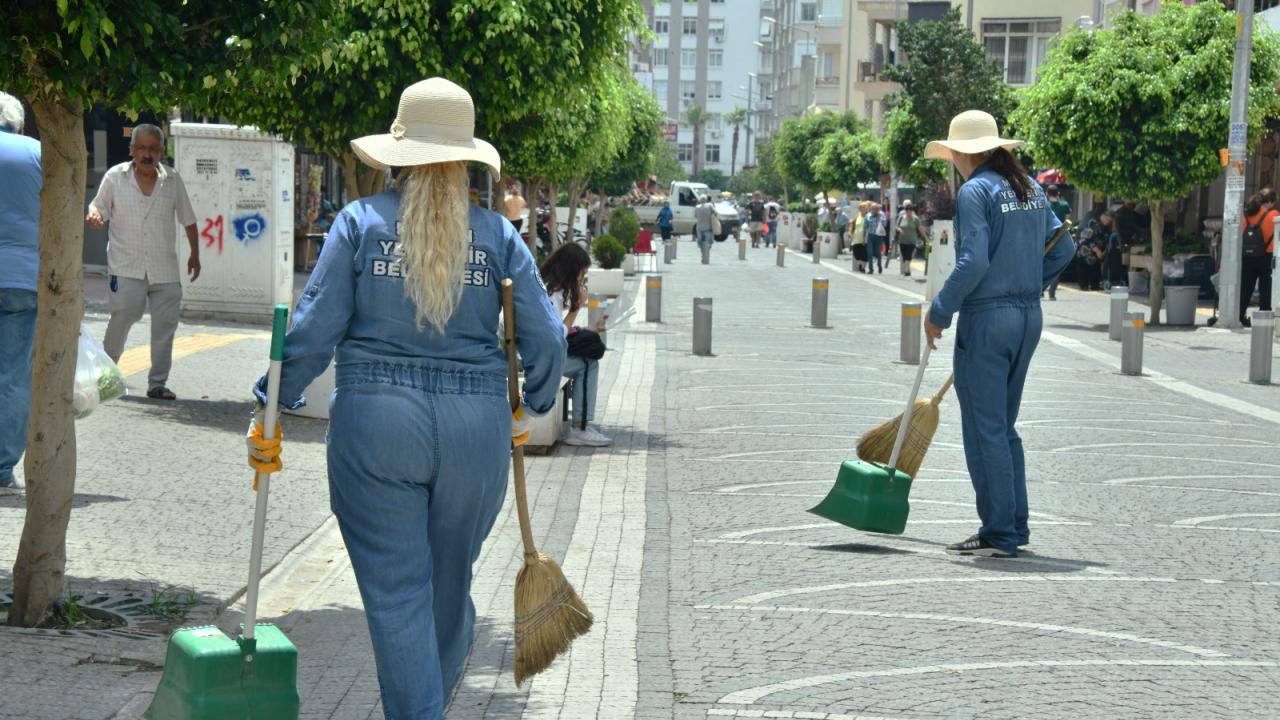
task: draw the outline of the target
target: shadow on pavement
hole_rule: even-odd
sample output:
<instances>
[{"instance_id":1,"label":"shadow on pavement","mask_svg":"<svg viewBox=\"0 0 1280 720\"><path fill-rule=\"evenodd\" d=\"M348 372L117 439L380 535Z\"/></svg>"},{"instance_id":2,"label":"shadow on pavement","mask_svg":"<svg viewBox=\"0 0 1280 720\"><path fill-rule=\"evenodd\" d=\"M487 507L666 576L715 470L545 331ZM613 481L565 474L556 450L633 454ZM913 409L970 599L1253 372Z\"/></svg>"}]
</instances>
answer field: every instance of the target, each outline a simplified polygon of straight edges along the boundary
<instances>
[{"instance_id":1,"label":"shadow on pavement","mask_svg":"<svg viewBox=\"0 0 1280 720\"><path fill-rule=\"evenodd\" d=\"M127 502L130 498L108 495L86 494L76 493L73 499L72 508L80 508L99 503ZM25 494L21 493L0 495L0 508L26 508Z\"/></svg>"},{"instance_id":2,"label":"shadow on pavement","mask_svg":"<svg viewBox=\"0 0 1280 720\"><path fill-rule=\"evenodd\" d=\"M208 430L243 433L247 428L252 402L246 401L183 399L169 401L149 399L144 396L129 395L121 399L122 407L132 412L145 413L149 418L164 422L194 426ZM286 429L287 437L286 444L300 442L324 443L328 421L282 414L282 422Z\"/></svg>"},{"instance_id":3,"label":"shadow on pavement","mask_svg":"<svg viewBox=\"0 0 1280 720\"><path fill-rule=\"evenodd\" d=\"M857 543L819 545L811 546L809 549L827 552L836 552L871 555L897 555L912 554L911 551L891 547Z\"/></svg>"},{"instance_id":4,"label":"shadow on pavement","mask_svg":"<svg viewBox=\"0 0 1280 720\"><path fill-rule=\"evenodd\" d=\"M974 565L984 570L1012 573L1031 573L1042 574L1080 572L1095 568L1107 567L1106 563L1065 558L1056 558L1037 554L1024 548L1017 559L1003 559L980 557L972 558Z\"/></svg>"}]
</instances>

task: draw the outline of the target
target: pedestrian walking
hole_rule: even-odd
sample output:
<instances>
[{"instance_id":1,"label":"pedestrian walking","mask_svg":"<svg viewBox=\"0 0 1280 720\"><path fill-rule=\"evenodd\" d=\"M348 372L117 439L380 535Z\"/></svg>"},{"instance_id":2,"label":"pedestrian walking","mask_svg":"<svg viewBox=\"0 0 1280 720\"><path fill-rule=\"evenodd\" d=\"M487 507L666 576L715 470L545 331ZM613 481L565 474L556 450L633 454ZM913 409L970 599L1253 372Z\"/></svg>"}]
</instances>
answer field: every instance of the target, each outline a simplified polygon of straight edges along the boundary
<instances>
[{"instance_id":1,"label":"pedestrian walking","mask_svg":"<svg viewBox=\"0 0 1280 720\"><path fill-rule=\"evenodd\" d=\"M883 272L883 262L882 257L887 243L888 221L880 204L873 203L867 216L865 230L868 250L867 273Z\"/></svg>"},{"instance_id":2,"label":"pedestrian walking","mask_svg":"<svg viewBox=\"0 0 1280 720\"><path fill-rule=\"evenodd\" d=\"M664 201L657 217L659 230L664 243L669 241L671 237L673 229L673 211L671 210L669 201Z\"/></svg>"},{"instance_id":3,"label":"pedestrian walking","mask_svg":"<svg viewBox=\"0 0 1280 720\"><path fill-rule=\"evenodd\" d=\"M504 199L504 203L505 217L509 220L518 233L521 230L523 221L522 213L526 208L527 204L518 187L513 186L508 189Z\"/></svg>"},{"instance_id":4,"label":"pedestrian walking","mask_svg":"<svg viewBox=\"0 0 1280 720\"><path fill-rule=\"evenodd\" d=\"M762 232L761 227L765 220L766 205L763 201L761 192L758 191L753 193L752 199L746 206L748 225L752 246L754 248L759 247L762 239Z\"/></svg>"},{"instance_id":5,"label":"pedestrian walking","mask_svg":"<svg viewBox=\"0 0 1280 720\"><path fill-rule=\"evenodd\" d=\"M904 211L897 223L897 241L901 254L900 267L902 276L911 276L911 263L918 243L927 239L921 218L915 214L914 207L909 203L904 206Z\"/></svg>"},{"instance_id":6,"label":"pedestrian walking","mask_svg":"<svg viewBox=\"0 0 1280 720\"><path fill-rule=\"evenodd\" d=\"M852 251L855 259L858 272L866 272L868 259L868 249L866 233L866 221L872 203L864 200L859 203L856 213L851 223L851 237Z\"/></svg>"},{"instance_id":7,"label":"pedestrian walking","mask_svg":"<svg viewBox=\"0 0 1280 720\"><path fill-rule=\"evenodd\" d=\"M925 158L950 160L965 181L957 194L957 259L955 267L931 305L924 321L930 349L959 312L953 362L955 385L961 411L963 443L981 525L976 535L945 548L951 554L1014 558L1030 538L1023 445L1015 427L1028 368L1042 331L1041 293L1068 264L1073 251L1069 243L1057 243L1046 256L1044 249L1061 223L1050 209L1045 195L1008 150L1022 142L1001 138L993 116L972 109L951 119L948 139L928 143Z\"/></svg>"},{"instance_id":8,"label":"pedestrian walking","mask_svg":"<svg viewBox=\"0 0 1280 720\"><path fill-rule=\"evenodd\" d=\"M541 277L563 323L568 346L562 374L572 381L572 426L564 441L567 445L601 447L610 445L612 440L593 425L596 409L599 384L599 357L592 353L575 352L577 345L573 336L587 331L598 334L604 330L604 317L600 319L596 326L585 330L576 327L577 316L585 304L586 296L584 289L587 273L592 261L586 250L574 244L567 244L559 248L549 256L540 269Z\"/></svg>"},{"instance_id":9,"label":"pedestrian walking","mask_svg":"<svg viewBox=\"0 0 1280 720\"><path fill-rule=\"evenodd\" d=\"M198 279L201 269L195 217L183 180L175 170L163 164L165 141L163 131L155 125L139 124L131 130L129 149L132 160L112 167L104 175L86 216L86 224L97 230L109 223L107 252L111 314L103 344L108 355L118 363L131 327L151 308L151 360L147 396L154 399L176 400L176 395L166 386L172 362L172 345L179 321L182 286L173 229L174 218L184 228L190 249L186 269L191 283Z\"/></svg>"},{"instance_id":10,"label":"pedestrian walking","mask_svg":"<svg viewBox=\"0 0 1280 720\"><path fill-rule=\"evenodd\" d=\"M29 418L32 387L32 356L36 324L40 195L42 189L41 148L37 140L24 136L25 112L21 102L14 96L0 92L0 176L5 178L5 190L0 195L0 489L18 486L13 472L24 452Z\"/></svg>"},{"instance_id":11,"label":"pedestrian walking","mask_svg":"<svg viewBox=\"0 0 1280 720\"><path fill-rule=\"evenodd\" d=\"M1277 212L1275 208L1276 194L1272 188L1265 188L1250 198L1245 207L1246 224L1242 246L1241 287L1240 294L1240 320L1244 327L1251 327L1251 319L1246 315L1256 285L1259 295L1259 309L1265 311L1272 310L1272 286Z\"/></svg>"},{"instance_id":12,"label":"pedestrian walking","mask_svg":"<svg viewBox=\"0 0 1280 720\"><path fill-rule=\"evenodd\" d=\"M386 718L438 720L461 675L473 640L475 612L470 596L472 567L504 501L513 438L523 443L523 415L550 412L557 394L565 350L563 326L540 282L534 259L510 223L499 214L467 204L468 162L480 162L499 172L501 160L492 145L474 138L474 109L468 92L441 77L414 83L403 92L391 133L352 140L353 152L374 169L399 168L393 189L354 201L340 212L298 306L285 342L278 397L286 409L303 405L302 390L334 359L337 383L332 397L308 400L331 403L327 448L330 501L350 557L368 621ZM498 335L502 280L513 279L518 322L517 346L525 369L524 401L514 414L507 400L507 360ZM251 464L280 451L278 442L261 439L261 425L252 424ZM266 400L265 376L252 388L260 407Z\"/></svg>"},{"instance_id":13,"label":"pedestrian walking","mask_svg":"<svg viewBox=\"0 0 1280 720\"><path fill-rule=\"evenodd\" d=\"M1118 254L1119 234L1116 227L1113 214L1109 211L1103 211L1096 221L1090 221L1081 235L1080 241L1076 249L1076 278L1081 291L1102 290L1103 269L1110 252L1110 248L1114 245Z\"/></svg>"},{"instance_id":14,"label":"pedestrian walking","mask_svg":"<svg viewBox=\"0 0 1280 720\"><path fill-rule=\"evenodd\" d=\"M777 242L777 235L779 218L781 211L781 207L773 197L769 197L765 205L765 213L768 229L764 239L764 243L766 247L775 247Z\"/></svg>"},{"instance_id":15,"label":"pedestrian walking","mask_svg":"<svg viewBox=\"0 0 1280 720\"><path fill-rule=\"evenodd\" d=\"M1060 190L1057 185L1049 185L1046 189L1046 194L1049 201L1050 208L1060 222L1064 222L1070 213L1071 208L1069 203L1062 199ZM1056 279L1049 285L1048 292L1050 301L1056 301L1056 292L1060 281Z\"/></svg>"},{"instance_id":16,"label":"pedestrian walking","mask_svg":"<svg viewBox=\"0 0 1280 720\"><path fill-rule=\"evenodd\" d=\"M708 195L703 194L700 198L700 202L695 208L695 237L700 250L710 248L714 241L715 210ZM758 237L758 231L752 235Z\"/></svg>"}]
</instances>

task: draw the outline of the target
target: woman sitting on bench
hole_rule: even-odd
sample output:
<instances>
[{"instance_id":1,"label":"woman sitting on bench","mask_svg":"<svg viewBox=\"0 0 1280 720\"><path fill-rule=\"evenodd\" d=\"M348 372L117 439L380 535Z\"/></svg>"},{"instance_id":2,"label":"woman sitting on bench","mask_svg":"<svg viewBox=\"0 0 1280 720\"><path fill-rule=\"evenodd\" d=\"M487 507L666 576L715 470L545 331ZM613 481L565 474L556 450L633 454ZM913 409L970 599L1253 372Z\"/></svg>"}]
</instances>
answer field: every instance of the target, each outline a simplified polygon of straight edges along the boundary
<instances>
[{"instance_id":1,"label":"woman sitting on bench","mask_svg":"<svg viewBox=\"0 0 1280 720\"><path fill-rule=\"evenodd\" d=\"M589 253L576 243L566 243L552 253L540 268L543 280L554 304L563 318L567 338L576 333L600 332L604 326L603 317L592 330L575 328L574 323L585 299L584 283L591 261ZM611 444L611 440L589 424L593 421L598 385L598 372L599 360L585 355L573 353L577 344L571 338L563 372L573 382L572 403L573 424L564 442L568 445L602 447Z\"/></svg>"}]
</instances>

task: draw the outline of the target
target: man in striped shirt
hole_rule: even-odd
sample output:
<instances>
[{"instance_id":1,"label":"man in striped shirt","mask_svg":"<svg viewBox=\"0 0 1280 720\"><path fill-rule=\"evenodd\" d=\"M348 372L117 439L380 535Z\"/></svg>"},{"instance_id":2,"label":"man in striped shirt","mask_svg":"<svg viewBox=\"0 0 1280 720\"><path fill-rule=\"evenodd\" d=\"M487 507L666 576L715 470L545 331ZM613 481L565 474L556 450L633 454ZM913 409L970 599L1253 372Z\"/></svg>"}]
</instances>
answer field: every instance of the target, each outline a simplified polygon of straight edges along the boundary
<instances>
[{"instance_id":1,"label":"man in striped shirt","mask_svg":"<svg viewBox=\"0 0 1280 720\"><path fill-rule=\"evenodd\" d=\"M85 219L90 227L98 229L108 222L108 269L110 276L110 318L103 344L108 355L118 362L131 326L140 319L149 304L151 315L151 367L148 380L148 398L173 400L177 397L166 386L171 365L173 340L178 326L182 289L173 224L175 218L184 228L191 249L186 269L192 282L199 276L200 266L195 215L180 175L161 163L165 146L163 131L154 125L140 124L133 129L130 141L131 161L117 165L106 172Z\"/></svg>"}]
</instances>

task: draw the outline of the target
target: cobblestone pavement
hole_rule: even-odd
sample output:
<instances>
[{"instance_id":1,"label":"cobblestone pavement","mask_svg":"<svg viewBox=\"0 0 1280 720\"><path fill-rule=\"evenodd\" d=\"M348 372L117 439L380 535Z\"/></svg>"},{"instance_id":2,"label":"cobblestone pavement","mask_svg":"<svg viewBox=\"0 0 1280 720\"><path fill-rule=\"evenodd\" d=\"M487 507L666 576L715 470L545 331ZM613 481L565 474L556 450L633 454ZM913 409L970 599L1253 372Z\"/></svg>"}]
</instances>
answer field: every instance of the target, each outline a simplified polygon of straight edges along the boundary
<instances>
[{"instance_id":1,"label":"cobblestone pavement","mask_svg":"<svg viewBox=\"0 0 1280 720\"><path fill-rule=\"evenodd\" d=\"M849 274L847 256L817 265L794 253L777 269L772 250L751 249L742 263L731 245L717 245L707 267L682 243L683 256L664 270L663 324L644 323L643 283L629 279L625 305L638 290L641 312L610 335L600 386L601 425L616 441L611 449L561 448L528 464L531 510L542 549L557 558L596 616L596 626L546 673L516 689L511 678L511 599L520 539L510 498L476 568L477 639L467 674L450 707L450 720L541 718L624 720L670 718L1256 718L1280 716L1280 574L1275 547L1280 520L1280 388L1246 385L1248 335L1204 328L1148 332L1145 377L1118 375L1119 348L1096 326L1108 317L1105 295L1064 291L1046 308L1046 332L1032 367L1020 427L1028 452L1033 535L1029 550L1016 560L950 558L941 549L977 528L953 395L942 404L942 425L913 490L911 522L901 537L858 533L804 512L822 498L860 433L903 409L915 367L897 364L900 304L924 292L918 278ZM187 399L168 405L132 400L109 404L81 425L81 471L67 570L73 586L139 589L158 583L192 586L215 609L234 602L241 588L249 518L241 456L245 378L257 373L267 348L256 327L183 325L183 337L244 335L192 353L175 364L174 390ZM305 718L381 718L359 597L327 509L321 422L288 418L288 470L274 486L263 612L280 623L300 650L299 684ZM157 678L163 642L33 638L0 629L0 718L134 718ZM714 298L713 357L691 355L691 303L694 296ZM0 579L5 588L21 521L21 503L0 496ZM810 279L830 277L830 330L808 328ZM949 371L950 332L926 375L925 389L937 388ZM176 458L154 452L155 444L183 448Z\"/></svg>"}]
</instances>

